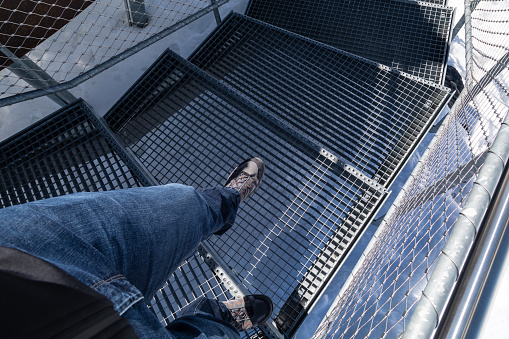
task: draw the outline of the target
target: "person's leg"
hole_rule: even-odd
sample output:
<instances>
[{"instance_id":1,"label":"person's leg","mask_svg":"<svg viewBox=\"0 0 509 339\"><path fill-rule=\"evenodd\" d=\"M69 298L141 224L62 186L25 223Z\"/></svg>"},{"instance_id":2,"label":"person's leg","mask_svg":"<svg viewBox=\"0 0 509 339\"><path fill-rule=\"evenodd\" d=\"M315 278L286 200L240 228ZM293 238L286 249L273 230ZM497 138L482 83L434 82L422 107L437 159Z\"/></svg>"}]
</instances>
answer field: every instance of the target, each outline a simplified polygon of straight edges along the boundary
<instances>
[{"instance_id":1,"label":"person's leg","mask_svg":"<svg viewBox=\"0 0 509 339\"><path fill-rule=\"evenodd\" d=\"M178 333L183 329L190 326L195 329L199 329L208 336L218 335L216 331L219 327L222 333L226 331L230 333L230 337L238 337L238 332L245 331L264 324L272 314L274 306L272 300L268 297L264 295L247 295L242 298L223 302L216 299L208 299L204 297L199 298L182 309L175 320L166 327L170 332L178 337Z\"/></svg>"},{"instance_id":2,"label":"person's leg","mask_svg":"<svg viewBox=\"0 0 509 339\"><path fill-rule=\"evenodd\" d=\"M199 193L192 187L175 184L161 186L92 193L81 193L33 202L0 210L1 236L3 245L15 247L54 263L91 286L97 286L121 274L146 297L150 297L180 263L194 252L198 243L214 232L220 231L226 223L233 224L240 198L238 192L230 188L218 188ZM99 267L101 272L94 272ZM97 280L96 273L101 279Z\"/></svg>"},{"instance_id":3,"label":"person's leg","mask_svg":"<svg viewBox=\"0 0 509 339\"><path fill-rule=\"evenodd\" d=\"M193 337L197 337L201 334L205 338L240 338L239 332L231 322L230 312L223 302L213 299L208 299L202 296L181 310L174 321L167 325L166 328L171 334L178 338L185 338L187 333L192 333Z\"/></svg>"},{"instance_id":4,"label":"person's leg","mask_svg":"<svg viewBox=\"0 0 509 339\"><path fill-rule=\"evenodd\" d=\"M162 186L93 193L81 193L43 200L21 205L0 209L0 245L20 249L54 264L110 299L118 312L131 314L141 307L141 300L151 296L181 262L195 251L197 244L213 233L221 234L232 225L240 202L254 193L261 182L263 174L263 163L258 158L242 163L227 180L227 187L198 192L191 187L174 184Z\"/></svg>"},{"instance_id":5,"label":"person's leg","mask_svg":"<svg viewBox=\"0 0 509 339\"><path fill-rule=\"evenodd\" d=\"M149 339L176 338L183 339L190 338L227 339L240 337L239 332L228 322L213 314L205 314L187 316L177 319L171 323L165 328L162 325L151 311L141 301L131 307L123 316L129 320L137 335L141 339Z\"/></svg>"}]
</instances>

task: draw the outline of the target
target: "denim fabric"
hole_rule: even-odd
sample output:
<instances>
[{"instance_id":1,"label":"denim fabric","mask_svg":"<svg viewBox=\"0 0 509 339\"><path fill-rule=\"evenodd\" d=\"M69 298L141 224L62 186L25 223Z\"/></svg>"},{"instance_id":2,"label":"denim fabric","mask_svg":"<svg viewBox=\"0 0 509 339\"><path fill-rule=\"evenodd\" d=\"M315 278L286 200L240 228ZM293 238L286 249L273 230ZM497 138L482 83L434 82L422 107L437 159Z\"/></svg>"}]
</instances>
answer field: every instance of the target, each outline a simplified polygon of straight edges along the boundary
<instances>
[{"instance_id":1,"label":"denim fabric","mask_svg":"<svg viewBox=\"0 0 509 339\"><path fill-rule=\"evenodd\" d=\"M19 249L54 264L110 299L119 313L129 319L144 319L150 324L157 320L140 301L144 298L148 301L181 262L195 252L197 244L214 233L220 234L233 225L240 199L238 191L228 188L215 188L198 192L192 187L177 184L103 192L73 194L0 209L0 245ZM142 325L135 322L138 326L133 326L138 335L144 336ZM215 326L222 326L221 321L216 318Z\"/></svg>"},{"instance_id":2,"label":"denim fabric","mask_svg":"<svg viewBox=\"0 0 509 339\"><path fill-rule=\"evenodd\" d=\"M156 317L146 306L143 302L134 304L124 315L130 322L134 328L138 336L143 339L183 338L190 339L200 338L209 339L240 338L239 332L229 323L223 320L227 315L221 312L217 313L210 307L210 303L218 305L223 305L214 300L204 298L200 298L189 305L190 307L183 308L184 313L179 314L178 318L169 324L166 328L162 327ZM201 307L195 308L196 305Z\"/></svg>"}]
</instances>

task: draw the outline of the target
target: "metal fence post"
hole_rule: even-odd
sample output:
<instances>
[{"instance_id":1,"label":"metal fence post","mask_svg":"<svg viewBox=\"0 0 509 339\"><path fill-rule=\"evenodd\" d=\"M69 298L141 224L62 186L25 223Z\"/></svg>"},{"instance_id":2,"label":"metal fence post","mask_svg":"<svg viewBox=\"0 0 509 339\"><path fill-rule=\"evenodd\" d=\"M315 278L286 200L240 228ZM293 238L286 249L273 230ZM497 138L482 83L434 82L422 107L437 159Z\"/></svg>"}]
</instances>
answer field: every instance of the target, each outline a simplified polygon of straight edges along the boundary
<instances>
[{"instance_id":1,"label":"metal fence post","mask_svg":"<svg viewBox=\"0 0 509 339\"><path fill-rule=\"evenodd\" d=\"M124 0L125 5L129 23L130 27L134 25L138 27L143 28L147 26L149 21L150 17L146 12L145 3L144 5L144 0Z\"/></svg>"},{"instance_id":2,"label":"metal fence post","mask_svg":"<svg viewBox=\"0 0 509 339\"><path fill-rule=\"evenodd\" d=\"M58 85L59 83L48 74L29 58L25 56L18 57L2 44L0 44L0 51L8 58L12 61L12 65L7 67L10 71L36 89L43 89L50 86ZM47 96L59 105L64 106L78 99L69 92L67 90L52 94L47 94Z\"/></svg>"},{"instance_id":3,"label":"metal fence post","mask_svg":"<svg viewBox=\"0 0 509 339\"><path fill-rule=\"evenodd\" d=\"M471 14L472 10L471 5L471 0L465 0L464 19L465 17L465 36L466 70L466 76L465 78L466 84L470 84L470 73L472 70L472 48L473 50L472 41L472 33Z\"/></svg>"},{"instance_id":4,"label":"metal fence post","mask_svg":"<svg viewBox=\"0 0 509 339\"><path fill-rule=\"evenodd\" d=\"M465 15L464 13L460 19L459 19L454 28L452 34L452 38L451 40L455 38L459 32L463 27L465 24ZM470 14L473 9L474 11L476 7L480 1L481 0L475 0L475 1L469 3L470 8L470 12L469 12ZM469 18L470 20L470 16L469 14Z\"/></svg>"},{"instance_id":5,"label":"metal fence post","mask_svg":"<svg viewBox=\"0 0 509 339\"><path fill-rule=\"evenodd\" d=\"M222 20L220 16L220 14L217 6L216 9L215 7L213 11L214 13L215 19L218 26L220 24ZM216 4L216 0L211 0L211 4L214 5Z\"/></svg>"}]
</instances>

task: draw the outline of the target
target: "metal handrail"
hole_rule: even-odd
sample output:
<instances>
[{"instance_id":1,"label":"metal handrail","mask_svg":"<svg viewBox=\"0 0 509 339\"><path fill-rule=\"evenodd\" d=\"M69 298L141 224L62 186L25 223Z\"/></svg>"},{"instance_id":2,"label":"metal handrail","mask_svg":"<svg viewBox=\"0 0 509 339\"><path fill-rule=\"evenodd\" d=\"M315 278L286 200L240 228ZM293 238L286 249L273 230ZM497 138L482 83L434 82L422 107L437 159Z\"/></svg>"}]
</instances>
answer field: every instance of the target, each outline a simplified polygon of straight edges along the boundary
<instances>
[{"instance_id":1,"label":"metal handrail","mask_svg":"<svg viewBox=\"0 0 509 339\"><path fill-rule=\"evenodd\" d=\"M504 234L509 223L509 170L506 165L505 171L490 205L490 209L472 250L472 253L467 261L465 270L461 275L455 293L452 298L449 306L445 313L445 317L441 322L440 326L436 333L435 338L465 338L470 328L475 313L477 318L480 314L476 313L478 303L486 285L492 266L499 251ZM486 293L493 294L494 287Z\"/></svg>"},{"instance_id":2,"label":"metal handrail","mask_svg":"<svg viewBox=\"0 0 509 339\"><path fill-rule=\"evenodd\" d=\"M462 271L483 223L489 215L488 210L493 198L497 186L505 170L509 157L509 116L506 117L480 171L467 200L458 219L453 227L446 245L442 250L442 254L439 258L426 286L409 322L403 338L431 338L440 322L440 318L445 314L445 310ZM429 321L423 321L424 317Z\"/></svg>"}]
</instances>

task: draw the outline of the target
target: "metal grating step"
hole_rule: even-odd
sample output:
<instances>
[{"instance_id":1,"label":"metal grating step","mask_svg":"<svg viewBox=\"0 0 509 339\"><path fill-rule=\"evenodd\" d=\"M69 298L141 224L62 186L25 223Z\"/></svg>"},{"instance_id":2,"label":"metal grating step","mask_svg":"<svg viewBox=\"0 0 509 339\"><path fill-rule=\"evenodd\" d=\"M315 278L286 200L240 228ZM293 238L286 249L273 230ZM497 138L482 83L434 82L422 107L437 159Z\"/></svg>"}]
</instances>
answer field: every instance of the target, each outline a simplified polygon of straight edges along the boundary
<instances>
[{"instance_id":1,"label":"metal grating step","mask_svg":"<svg viewBox=\"0 0 509 339\"><path fill-rule=\"evenodd\" d=\"M83 101L78 101L60 110L4 141L0 145L0 208L52 197L83 191L101 191L142 186L146 183L129 158L104 129L97 117L93 114Z\"/></svg>"},{"instance_id":2,"label":"metal grating step","mask_svg":"<svg viewBox=\"0 0 509 339\"><path fill-rule=\"evenodd\" d=\"M341 0L337 1L317 0L250 0L246 15L357 55L439 84L444 83L448 49L454 12L453 8L421 2L398 0Z\"/></svg>"},{"instance_id":3,"label":"metal grating step","mask_svg":"<svg viewBox=\"0 0 509 339\"><path fill-rule=\"evenodd\" d=\"M419 3L434 4L434 5L447 6L448 4L448 0L422 0L424 1L411 0Z\"/></svg>"},{"instance_id":4,"label":"metal grating step","mask_svg":"<svg viewBox=\"0 0 509 339\"><path fill-rule=\"evenodd\" d=\"M238 214L236 225L225 235L211 238L212 247L226 263L228 269L248 292L268 294L275 303L275 313L278 326L288 335L293 333L334 272L332 268L343 258L383 200L387 193L353 174L319 147L253 106L208 75L168 50L104 117L107 121L160 184L178 182L198 187L221 184L235 165L248 156L257 155L263 158L267 166L264 182L257 194L244 204ZM191 272L179 272L184 276L170 282L152 301L153 309L159 317L170 321L175 310L196 298L198 289L205 284ZM293 312L284 304L297 288L301 293ZM312 285L301 283L311 267L317 277ZM330 265L316 265L318 261L329 261ZM324 257L321 253L328 253L334 260ZM340 234L348 234L348 241ZM165 314L160 314L160 309L166 309ZM223 299L229 295L219 295Z\"/></svg>"},{"instance_id":5,"label":"metal grating step","mask_svg":"<svg viewBox=\"0 0 509 339\"><path fill-rule=\"evenodd\" d=\"M331 152L382 185L388 185L397 173L434 119L444 106L449 97L449 90L444 87L403 74L388 68L242 15L232 13L198 49L190 58L191 62L203 69L265 111L321 147Z\"/></svg>"}]
</instances>

